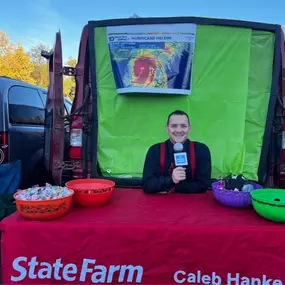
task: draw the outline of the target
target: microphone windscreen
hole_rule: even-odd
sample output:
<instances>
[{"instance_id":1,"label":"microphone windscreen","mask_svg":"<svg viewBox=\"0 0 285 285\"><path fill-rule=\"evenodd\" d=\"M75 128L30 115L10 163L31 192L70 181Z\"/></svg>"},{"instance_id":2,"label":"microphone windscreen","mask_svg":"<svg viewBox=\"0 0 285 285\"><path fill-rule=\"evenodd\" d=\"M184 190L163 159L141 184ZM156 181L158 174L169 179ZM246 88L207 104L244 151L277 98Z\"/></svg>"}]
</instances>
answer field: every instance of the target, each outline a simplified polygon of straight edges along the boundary
<instances>
[{"instance_id":1,"label":"microphone windscreen","mask_svg":"<svg viewBox=\"0 0 285 285\"><path fill-rule=\"evenodd\" d=\"M173 147L174 151L177 152L182 152L183 150L183 144L181 143L175 143Z\"/></svg>"}]
</instances>

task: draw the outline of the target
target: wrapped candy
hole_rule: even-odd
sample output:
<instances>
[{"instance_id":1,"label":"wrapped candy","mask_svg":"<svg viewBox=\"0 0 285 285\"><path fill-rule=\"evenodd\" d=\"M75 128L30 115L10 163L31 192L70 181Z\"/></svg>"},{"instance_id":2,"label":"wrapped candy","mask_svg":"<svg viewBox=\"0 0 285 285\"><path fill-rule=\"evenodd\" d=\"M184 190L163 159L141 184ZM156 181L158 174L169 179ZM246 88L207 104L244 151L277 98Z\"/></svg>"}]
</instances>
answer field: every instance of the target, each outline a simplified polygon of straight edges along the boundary
<instances>
[{"instance_id":1,"label":"wrapped candy","mask_svg":"<svg viewBox=\"0 0 285 285\"><path fill-rule=\"evenodd\" d=\"M250 191L254 190L254 188L252 184L246 184L242 187L241 191L246 192L252 192Z\"/></svg>"},{"instance_id":2,"label":"wrapped candy","mask_svg":"<svg viewBox=\"0 0 285 285\"><path fill-rule=\"evenodd\" d=\"M71 195L72 193L67 187L53 186L47 183L45 187L39 187L37 186L29 188L26 190L19 193L18 198L18 199L25 200L33 201L40 200L49 200L62 198Z\"/></svg>"}]
</instances>

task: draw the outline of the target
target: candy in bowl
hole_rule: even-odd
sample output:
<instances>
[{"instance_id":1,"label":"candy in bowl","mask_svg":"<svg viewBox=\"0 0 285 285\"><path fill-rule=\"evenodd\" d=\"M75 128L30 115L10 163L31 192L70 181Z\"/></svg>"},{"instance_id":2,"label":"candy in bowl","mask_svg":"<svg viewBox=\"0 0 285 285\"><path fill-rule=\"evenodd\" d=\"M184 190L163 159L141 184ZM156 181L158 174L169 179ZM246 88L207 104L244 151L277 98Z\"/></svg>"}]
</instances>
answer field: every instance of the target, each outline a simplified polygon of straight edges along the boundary
<instances>
[{"instance_id":1,"label":"candy in bowl","mask_svg":"<svg viewBox=\"0 0 285 285\"><path fill-rule=\"evenodd\" d=\"M254 182L242 181L240 179L236 181L231 180L227 180L231 182L227 183L228 182L224 180L220 180L212 184L213 194L215 199L221 204L228 207L239 208L246 208L252 206L252 201L250 193L258 189L262 189L262 186Z\"/></svg>"},{"instance_id":2,"label":"candy in bowl","mask_svg":"<svg viewBox=\"0 0 285 285\"><path fill-rule=\"evenodd\" d=\"M52 220L61 217L69 212L72 205L73 197L74 192L66 187L52 186L48 184L44 187L35 187L29 188L25 190L21 190L17 191L14 195L17 210L21 216L27 219L34 220L42 221L47 220Z\"/></svg>"}]
</instances>

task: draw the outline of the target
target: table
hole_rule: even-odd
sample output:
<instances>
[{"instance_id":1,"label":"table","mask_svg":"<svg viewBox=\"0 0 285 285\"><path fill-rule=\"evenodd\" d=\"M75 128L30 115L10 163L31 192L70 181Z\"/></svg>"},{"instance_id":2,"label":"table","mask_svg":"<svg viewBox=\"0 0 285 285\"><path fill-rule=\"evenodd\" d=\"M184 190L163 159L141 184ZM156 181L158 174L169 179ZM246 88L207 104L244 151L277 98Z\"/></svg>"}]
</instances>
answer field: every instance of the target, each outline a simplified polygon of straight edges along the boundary
<instances>
[{"instance_id":1,"label":"table","mask_svg":"<svg viewBox=\"0 0 285 285\"><path fill-rule=\"evenodd\" d=\"M166 195L150 195L134 189L120 189L115 191L110 204L100 208L85 209L75 208L66 216L58 220L47 222L26 221L16 212L1 222L2 236L2 263L4 284L92 284L96 283L121 284L244 284L285 284L285 225L273 223L258 216L253 209L238 209L226 208L215 201L211 193L192 195L173 193Z\"/></svg>"}]
</instances>

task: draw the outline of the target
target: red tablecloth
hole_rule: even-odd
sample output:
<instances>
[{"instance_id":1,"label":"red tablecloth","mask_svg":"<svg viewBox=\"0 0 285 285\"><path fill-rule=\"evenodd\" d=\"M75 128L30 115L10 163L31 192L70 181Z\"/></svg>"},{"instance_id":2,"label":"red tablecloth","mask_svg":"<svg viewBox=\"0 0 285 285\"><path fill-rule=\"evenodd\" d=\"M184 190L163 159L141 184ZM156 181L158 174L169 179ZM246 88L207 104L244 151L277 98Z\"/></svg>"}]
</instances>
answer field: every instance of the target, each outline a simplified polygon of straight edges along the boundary
<instances>
[{"instance_id":1,"label":"red tablecloth","mask_svg":"<svg viewBox=\"0 0 285 285\"><path fill-rule=\"evenodd\" d=\"M71 213L61 219L50 222L33 222L22 219L17 212L2 222L2 256L3 284L15 283L26 284L64 284L68 283L85 284L89 283L136 284L237 284L285 284L285 225L269 222L258 216L253 209L245 210L227 208L220 205L215 201L211 193L196 195L171 194L167 195L148 195L139 190L116 190L111 202L106 206L95 209L73 209Z\"/></svg>"}]
</instances>

